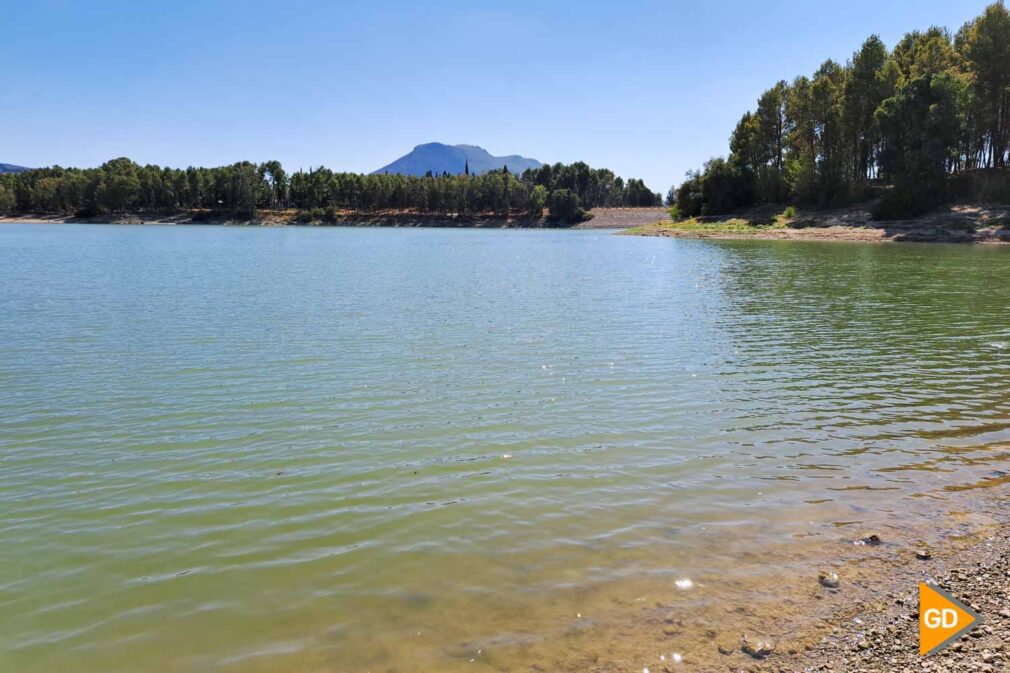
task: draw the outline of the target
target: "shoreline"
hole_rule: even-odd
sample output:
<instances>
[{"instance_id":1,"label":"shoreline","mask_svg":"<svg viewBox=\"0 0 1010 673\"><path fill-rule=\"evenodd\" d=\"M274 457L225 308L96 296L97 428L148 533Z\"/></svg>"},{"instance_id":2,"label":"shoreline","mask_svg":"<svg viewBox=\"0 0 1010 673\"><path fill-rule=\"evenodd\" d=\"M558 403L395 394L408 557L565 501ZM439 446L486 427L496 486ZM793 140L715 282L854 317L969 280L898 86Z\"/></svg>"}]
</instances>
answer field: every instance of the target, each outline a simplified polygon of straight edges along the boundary
<instances>
[{"instance_id":1,"label":"shoreline","mask_svg":"<svg viewBox=\"0 0 1010 673\"><path fill-rule=\"evenodd\" d=\"M950 535L947 550L929 550L933 558L919 559L911 549L907 555L895 555L891 563L893 574L884 576L876 590L877 598L858 602L834 611L825 624L820 637L787 654L781 661L768 660L772 670L780 669L813 672L827 669L868 673L888 673L913 669L962 671L969 670L991 673L1010 670L1010 526L1005 521L982 528L967 536ZM918 585L907 580L908 574L919 575L918 580L935 583L982 615L982 625L961 637L955 645L926 658L918 654Z\"/></svg>"},{"instance_id":2,"label":"shoreline","mask_svg":"<svg viewBox=\"0 0 1010 673\"><path fill-rule=\"evenodd\" d=\"M762 207L731 215L699 217L680 221L660 221L623 231L621 235L704 239L810 241L966 243L999 245L1010 243L1010 207L985 204L959 204L912 219L888 221L875 220L872 216L870 203L840 209L802 211L790 217L772 207Z\"/></svg>"},{"instance_id":3,"label":"shoreline","mask_svg":"<svg viewBox=\"0 0 1010 673\"><path fill-rule=\"evenodd\" d=\"M562 661L535 670L614 672L646 670L663 673L725 671L755 673L815 673L823 671L842 673L903 673L911 670L992 673L1010 672L1010 518L1006 497L980 497L977 510L949 514L936 523L940 531L879 529L880 544L861 544L858 539L821 547L810 555L801 553L803 567L814 561L839 576L837 589L819 585L817 572L791 575L773 554L768 560L773 567L764 579L769 585L747 589L741 586L723 596L719 605L700 606L686 613L674 603L660 601L640 611L635 629L643 629L636 657L628 652L613 652L614 658L593 655ZM943 651L925 658L918 654L918 582L934 582L982 615L983 623ZM753 652L756 643L767 643L766 651ZM927 549L928 559L916 556ZM1005 488L1006 476L998 484ZM674 651L681 661L671 658Z\"/></svg>"},{"instance_id":4,"label":"shoreline","mask_svg":"<svg viewBox=\"0 0 1010 673\"><path fill-rule=\"evenodd\" d=\"M259 210L252 219L236 218L230 214L211 211L181 211L177 213L128 213L90 217L43 213L0 216L0 224L94 224L161 225L254 226L287 226L310 227L344 226L361 227L514 228L563 229L626 229L652 222L666 213L663 208L597 208L590 211L592 218L574 225L560 224L546 219L514 216L505 217L485 214L469 216L446 216L406 211L378 211L372 212L338 211L332 220L318 220L300 221L297 210Z\"/></svg>"},{"instance_id":5,"label":"shoreline","mask_svg":"<svg viewBox=\"0 0 1010 673\"><path fill-rule=\"evenodd\" d=\"M659 223L618 233L622 236L659 237L705 240L751 240L886 243L948 243L994 245L1010 245L1010 232L992 228L979 229L972 232L945 231L937 232L929 228L910 227L899 232L888 233L882 229L867 229L838 226L814 229L803 229L786 227L753 232L679 229L674 221L669 224Z\"/></svg>"},{"instance_id":6,"label":"shoreline","mask_svg":"<svg viewBox=\"0 0 1010 673\"><path fill-rule=\"evenodd\" d=\"M834 515L805 523L797 516L792 524L711 537L712 548L695 547L713 561L705 567L687 567L674 549L641 566L642 574L588 591L560 592L554 599L553 619L531 611L529 628L513 628L462 638L448 648L452 660L424 659L429 668L460 672L480 662L479 670L528 671L532 673L708 673L714 671L758 673L900 673L923 670L1010 673L1010 615L999 614L1010 606L1010 510L1007 506L1010 474L992 469L987 477L922 495L920 511L897 516L895 510L838 518ZM918 583L933 581L982 614L984 627L966 635L961 646L924 659L918 655ZM837 573L838 587L825 587L818 580L822 571ZM758 642L772 645L758 656L746 648Z\"/></svg>"},{"instance_id":7,"label":"shoreline","mask_svg":"<svg viewBox=\"0 0 1010 673\"><path fill-rule=\"evenodd\" d=\"M1007 526L1003 525L988 538L976 541L929 571L923 571L923 581L930 580L983 615L983 623L947 649L925 658L918 655L918 590L893 586L874 603L841 610L832 621L830 633L814 646L787 661L788 668L810 672L824 670L829 664L839 671L859 671L867 673L889 673L914 667L926 670L977 671L988 673L1010 670L1010 592L1010 541Z\"/></svg>"}]
</instances>

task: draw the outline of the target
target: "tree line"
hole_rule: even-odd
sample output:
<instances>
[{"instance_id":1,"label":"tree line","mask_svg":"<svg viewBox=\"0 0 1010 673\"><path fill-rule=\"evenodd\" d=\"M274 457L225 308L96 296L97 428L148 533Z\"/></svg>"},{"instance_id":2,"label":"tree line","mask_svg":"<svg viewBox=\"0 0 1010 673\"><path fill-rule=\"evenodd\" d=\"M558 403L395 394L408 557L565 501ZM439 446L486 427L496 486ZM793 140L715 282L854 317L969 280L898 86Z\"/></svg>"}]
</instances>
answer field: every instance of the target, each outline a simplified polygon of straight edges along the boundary
<instances>
[{"instance_id":1,"label":"tree line","mask_svg":"<svg viewBox=\"0 0 1010 673\"><path fill-rule=\"evenodd\" d=\"M827 59L813 75L778 82L760 96L755 109L744 114L730 136L729 156L710 159L701 170L689 172L683 183L671 189L666 199L677 217L723 214L750 205L786 203L828 208L867 199L882 185L887 185L875 214L889 219L918 214L946 202L954 192L978 192L978 182L1002 174L1010 156L1010 15L1002 1L989 5L981 15L965 24L955 35L940 26L908 33L889 51L878 36L870 36L844 65ZM1000 178L1003 194L1010 195L1006 180Z\"/></svg>"},{"instance_id":2,"label":"tree line","mask_svg":"<svg viewBox=\"0 0 1010 673\"><path fill-rule=\"evenodd\" d=\"M90 217L110 213L204 209L253 216L257 209L300 209L302 219L334 218L339 210L366 211L401 209L447 216L485 215L541 217L546 207L552 220L572 223L585 218L587 209L606 206L659 206L663 197L650 191L640 179L624 180L607 169L594 169L583 163L545 165L516 176L506 169L475 175L408 175L339 173L322 167L288 174L277 160L259 164L241 162L225 167L176 169L151 165L141 166L124 157L90 169L54 167L0 175L0 212L76 214Z\"/></svg>"}]
</instances>

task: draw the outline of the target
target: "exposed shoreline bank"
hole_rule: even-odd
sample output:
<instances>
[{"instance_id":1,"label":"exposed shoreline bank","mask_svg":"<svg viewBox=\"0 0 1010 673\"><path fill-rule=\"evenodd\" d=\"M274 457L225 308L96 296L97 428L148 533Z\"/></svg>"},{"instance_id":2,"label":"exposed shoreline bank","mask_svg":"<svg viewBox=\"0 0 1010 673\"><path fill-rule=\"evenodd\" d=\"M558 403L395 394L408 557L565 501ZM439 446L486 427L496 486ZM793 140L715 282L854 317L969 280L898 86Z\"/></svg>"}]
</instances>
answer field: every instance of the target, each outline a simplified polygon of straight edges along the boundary
<instances>
[{"instance_id":1,"label":"exposed shoreline bank","mask_svg":"<svg viewBox=\"0 0 1010 673\"><path fill-rule=\"evenodd\" d=\"M852 207L823 211L802 211L791 217L774 213L767 208L755 209L738 214L714 217L702 217L679 221L665 220L630 229L622 233L628 235L712 239L806 240L821 241L892 242L922 242L1000 244L1010 243L1010 207L974 204L957 205L913 219L887 221L873 220L868 203Z\"/></svg>"},{"instance_id":2,"label":"exposed shoreline bank","mask_svg":"<svg viewBox=\"0 0 1010 673\"><path fill-rule=\"evenodd\" d=\"M551 222L545 218L517 217L505 217L492 215L446 216L405 211L382 211L370 212L338 211L332 220L300 220L297 210L259 210L254 218L238 218L231 214L211 211L181 211L177 213L130 213L90 217L56 214L30 214L11 216L0 216L0 223L49 224L122 224L242 226L324 226L391 227L482 228L565 228L588 229L625 229L653 222L666 215L663 208L597 208L590 211L593 217L572 227Z\"/></svg>"}]
</instances>

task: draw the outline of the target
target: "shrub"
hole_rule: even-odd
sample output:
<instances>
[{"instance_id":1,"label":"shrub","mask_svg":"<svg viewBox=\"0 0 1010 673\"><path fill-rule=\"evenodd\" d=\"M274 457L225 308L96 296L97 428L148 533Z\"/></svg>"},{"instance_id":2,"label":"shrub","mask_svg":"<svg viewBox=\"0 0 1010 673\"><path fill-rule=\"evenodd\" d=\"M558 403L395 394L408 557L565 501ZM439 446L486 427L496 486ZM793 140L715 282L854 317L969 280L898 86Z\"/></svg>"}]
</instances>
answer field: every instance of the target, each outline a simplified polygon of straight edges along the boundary
<instances>
[{"instance_id":1,"label":"shrub","mask_svg":"<svg viewBox=\"0 0 1010 673\"><path fill-rule=\"evenodd\" d=\"M886 192L882 199L873 210L872 215L875 219L886 220L897 220L915 216L930 210L932 204L920 194L913 190L898 188L892 188Z\"/></svg>"},{"instance_id":2,"label":"shrub","mask_svg":"<svg viewBox=\"0 0 1010 673\"><path fill-rule=\"evenodd\" d=\"M531 217L538 218L542 217L544 208L547 204L548 196L547 188L542 185L536 185L530 193L528 212Z\"/></svg>"},{"instance_id":3,"label":"shrub","mask_svg":"<svg viewBox=\"0 0 1010 673\"><path fill-rule=\"evenodd\" d=\"M962 201L974 201L986 203L1005 203L1010 202L1010 173L1003 169L982 169L962 172L950 177L948 183L951 198Z\"/></svg>"},{"instance_id":4,"label":"shrub","mask_svg":"<svg viewBox=\"0 0 1010 673\"><path fill-rule=\"evenodd\" d=\"M679 213L681 217L694 217L701 214L704 203L704 197L702 191L702 186L703 182L701 173L697 171L688 172L687 179L677 188L676 204Z\"/></svg>"},{"instance_id":5,"label":"shrub","mask_svg":"<svg viewBox=\"0 0 1010 673\"><path fill-rule=\"evenodd\" d=\"M586 219L586 212L580 206L579 197L573 192L567 189L560 189L552 192L549 198L549 215L551 220L562 223L573 224L580 222Z\"/></svg>"}]
</instances>

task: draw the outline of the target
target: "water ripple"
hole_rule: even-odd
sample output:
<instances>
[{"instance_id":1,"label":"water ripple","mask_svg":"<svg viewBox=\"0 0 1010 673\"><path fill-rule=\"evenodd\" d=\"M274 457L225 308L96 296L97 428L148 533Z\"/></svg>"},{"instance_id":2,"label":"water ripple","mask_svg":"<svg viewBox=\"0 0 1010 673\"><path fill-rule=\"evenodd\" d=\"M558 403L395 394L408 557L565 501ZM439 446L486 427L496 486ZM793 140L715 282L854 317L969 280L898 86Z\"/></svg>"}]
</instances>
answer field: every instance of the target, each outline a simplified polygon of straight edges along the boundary
<instances>
[{"instance_id":1,"label":"water ripple","mask_svg":"<svg viewBox=\"0 0 1010 673\"><path fill-rule=\"evenodd\" d=\"M791 544L835 529L929 517L926 500L1006 486L1010 444L1009 251L981 248L705 242L617 238L598 233L31 226L0 227L0 547L0 667L24 672L140 670L130 661L155 661L162 670L357 670L379 665L448 670L467 661L465 641L522 649L544 640L562 612L621 604L630 585L746 568L759 540Z\"/></svg>"}]
</instances>

